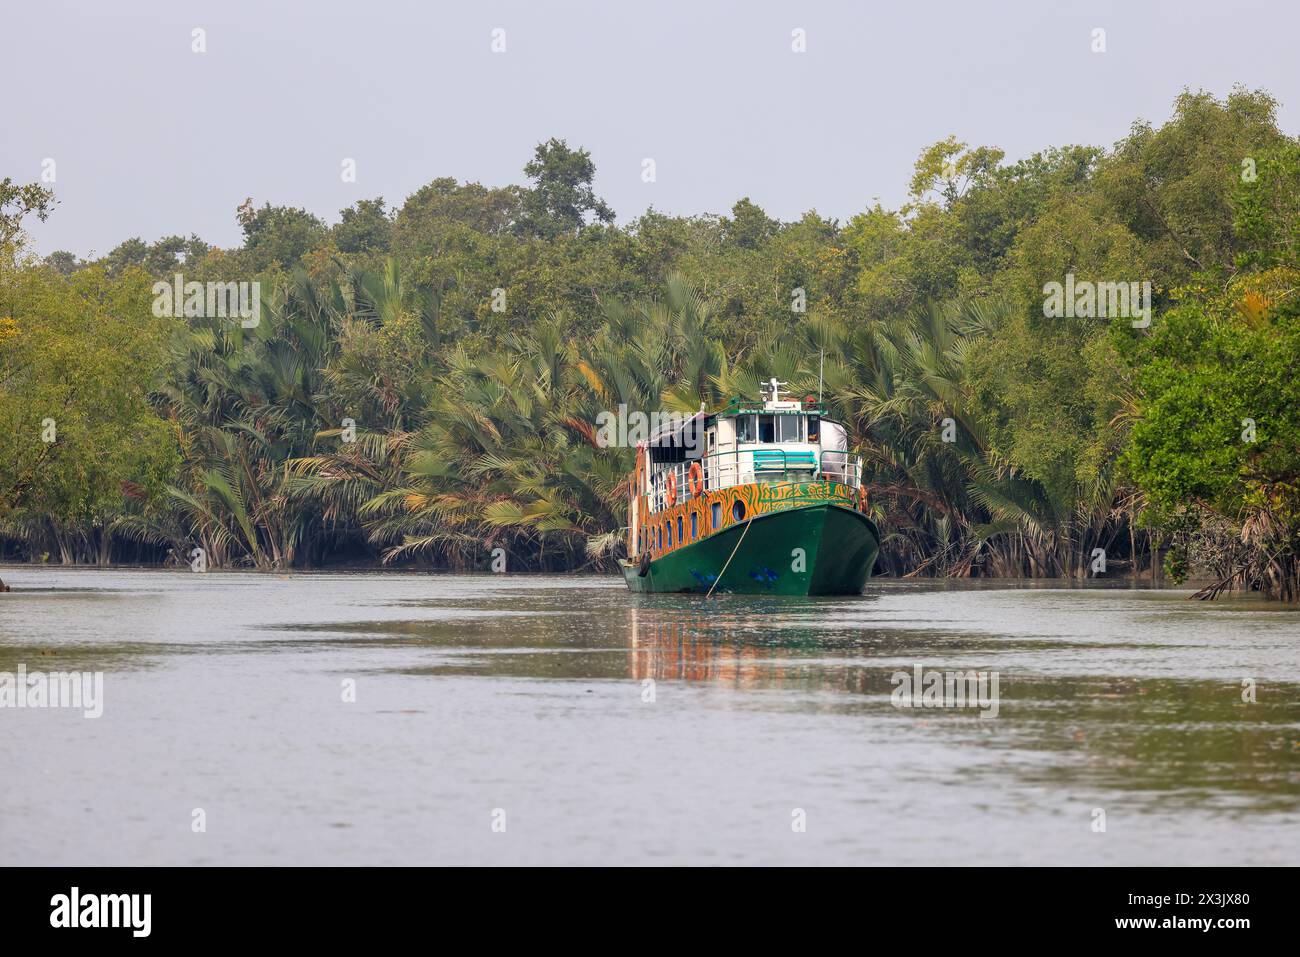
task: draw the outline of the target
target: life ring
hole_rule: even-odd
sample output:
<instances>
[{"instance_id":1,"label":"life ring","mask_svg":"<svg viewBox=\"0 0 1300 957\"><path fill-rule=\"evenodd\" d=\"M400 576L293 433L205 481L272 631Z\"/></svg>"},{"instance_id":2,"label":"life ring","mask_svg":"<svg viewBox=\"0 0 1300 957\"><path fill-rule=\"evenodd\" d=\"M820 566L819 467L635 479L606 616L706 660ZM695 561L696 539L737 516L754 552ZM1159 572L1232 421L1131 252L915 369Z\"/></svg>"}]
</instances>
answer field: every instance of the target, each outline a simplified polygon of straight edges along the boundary
<instances>
[{"instance_id":1,"label":"life ring","mask_svg":"<svg viewBox=\"0 0 1300 957\"><path fill-rule=\"evenodd\" d=\"M866 486L861 483L858 488L858 507L860 511L865 512L868 510L868 494Z\"/></svg>"},{"instance_id":2,"label":"life ring","mask_svg":"<svg viewBox=\"0 0 1300 957\"><path fill-rule=\"evenodd\" d=\"M665 499L668 506L671 507L675 505L677 500L677 483L672 475L665 478Z\"/></svg>"},{"instance_id":3,"label":"life ring","mask_svg":"<svg viewBox=\"0 0 1300 957\"><path fill-rule=\"evenodd\" d=\"M693 497L698 497L704 492L704 480L702 468L698 461L692 463L688 471L688 484Z\"/></svg>"}]
</instances>

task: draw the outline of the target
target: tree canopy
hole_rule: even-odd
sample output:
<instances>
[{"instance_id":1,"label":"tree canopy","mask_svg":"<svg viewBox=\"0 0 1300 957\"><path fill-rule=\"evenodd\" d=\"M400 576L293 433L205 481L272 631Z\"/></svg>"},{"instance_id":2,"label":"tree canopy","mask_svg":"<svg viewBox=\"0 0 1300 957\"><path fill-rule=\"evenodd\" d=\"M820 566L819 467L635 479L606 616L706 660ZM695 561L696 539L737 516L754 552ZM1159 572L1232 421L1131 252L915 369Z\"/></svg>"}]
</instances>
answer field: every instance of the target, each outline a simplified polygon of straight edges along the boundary
<instances>
[{"instance_id":1,"label":"tree canopy","mask_svg":"<svg viewBox=\"0 0 1300 957\"><path fill-rule=\"evenodd\" d=\"M886 574L1087 575L1097 547L1129 574L1188 569L1212 582L1297 599L1296 416L1297 300L1300 272L1300 142L1277 129L1277 103L1265 92L1236 88L1225 97L1184 91L1164 124L1140 121L1114 146L1058 145L1010 162L1000 148L947 138L921 148L900 209L875 204L841 223L812 211L783 222L743 196L726 212L673 217L650 208L621 227L597 191L594 158L558 138L539 144L523 167L523 184L495 186L436 177L398 204L363 198L328 223L305 209L246 201L235 213L244 237L239 249L214 249L197 237L132 238L90 263L60 251L39 262L24 249L21 219L49 215L55 198L43 187L1 183L0 412L8 440L1 531L11 553L104 561L116 554L152 560L201 544L217 563L285 567L353 558L475 566L498 544L516 556L512 567L569 568L609 561L619 547L627 451L597 448L589 431L597 413L625 402L644 409L716 406L774 374L811 391L824 364L826 396L866 460ZM198 283L260 282L261 322L247 328L219 318L157 319L149 309L151 283L181 274ZM1149 295L1150 317L1046 309L1047 288L1067 283L1103 304L1121 286ZM41 442L40 421L58 421L57 443Z\"/></svg>"}]
</instances>

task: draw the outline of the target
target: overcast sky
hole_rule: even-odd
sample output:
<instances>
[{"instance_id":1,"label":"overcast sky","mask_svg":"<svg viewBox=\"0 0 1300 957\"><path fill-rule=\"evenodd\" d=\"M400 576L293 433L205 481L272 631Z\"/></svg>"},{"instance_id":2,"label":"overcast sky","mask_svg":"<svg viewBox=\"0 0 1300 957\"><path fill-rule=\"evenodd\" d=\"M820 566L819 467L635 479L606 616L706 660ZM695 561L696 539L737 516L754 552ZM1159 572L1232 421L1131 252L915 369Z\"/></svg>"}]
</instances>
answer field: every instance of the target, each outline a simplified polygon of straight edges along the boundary
<instances>
[{"instance_id":1,"label":"overcast sky","mask_svg":"<svg viewBox=\"0 0 1300 957\"><path fill-rule=\"evenodd\" d=\"M220 247L240 244L234 209L245 199L303 207L333 222L341 207L378 194L395 203L439 175L497 185L525 181L521 169L537 143L553 136L590 150L597 167L596 187L625 223L649 207L676 214L725 212L743 195L785 220L811 209L844 220L878 199L888 207L902 202L913 162L923 147L952 133L968 143L1000 146L1013 160L1054 144L1113 144L1137 117L1162 122L1183 86L1226 94L1234 83L1268 90L1280 100L1282 128L1294 134L1300 117L1300 5L1290 0L1129 0L1122 2L896 0L888 3L647 0L640 2L458 2L210 0L4 1L6 99L0 131L0 175L31 183L52 158L59 206L48 222L30 228L39 252L105 253L125 238L195 233ZM206 30L206 53L192 53L194 28ZM1092 53L1092 30L1105 29L1106 52ZM356 161L356 183L340 178L344 159ZM806 53L791 51L795 29L806 31ZM492 53L493 30L505 30L505 53ZM656 182L642 182L645 158L655 160Z\"/></svg>"}]
</instances>

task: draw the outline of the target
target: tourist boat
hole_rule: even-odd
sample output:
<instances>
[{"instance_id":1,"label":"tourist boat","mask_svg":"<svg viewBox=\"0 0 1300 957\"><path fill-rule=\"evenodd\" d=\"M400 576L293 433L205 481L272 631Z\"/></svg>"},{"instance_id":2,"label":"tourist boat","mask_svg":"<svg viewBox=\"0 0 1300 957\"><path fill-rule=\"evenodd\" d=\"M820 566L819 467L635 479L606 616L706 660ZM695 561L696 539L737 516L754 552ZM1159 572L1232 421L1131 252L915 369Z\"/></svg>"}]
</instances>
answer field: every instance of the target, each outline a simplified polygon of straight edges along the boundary
<instances>
[{"instance_id":1,"label":"tourist boat","mask_svg":"<svg viewBox=\"0 0 1300 957\"><path fill-rule=\"evenodd\" d=\"M827 419L818 400L782 400L779 388L786 384L773 379L763 387L763 402L735 400L722 413L700 413L657 431L638 444L635 472L630 476L628 558L621 566L631 591L807 595L859 594L868 578L878 553L878 532L867 514L867 495L861 480L861 459L848 453L846 428Z\"/></svg>"}]
</instances>

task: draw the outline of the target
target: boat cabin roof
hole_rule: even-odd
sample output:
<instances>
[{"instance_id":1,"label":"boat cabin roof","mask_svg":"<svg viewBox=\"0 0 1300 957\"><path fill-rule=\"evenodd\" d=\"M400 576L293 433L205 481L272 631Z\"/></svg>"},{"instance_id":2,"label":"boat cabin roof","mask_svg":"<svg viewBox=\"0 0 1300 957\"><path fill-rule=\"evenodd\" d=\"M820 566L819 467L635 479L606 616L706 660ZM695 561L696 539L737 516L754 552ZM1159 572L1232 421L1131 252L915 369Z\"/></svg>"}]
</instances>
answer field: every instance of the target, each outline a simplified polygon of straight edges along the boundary
<instances>
[{"instance_id":1,"label":"boat cabin roof","mask_svg":"<svg viewBox=\"0 0 1300 957\"><path fill-rule=\"evenodd\" d=\"M825 416L826 409L823 403L810 396L801 400L780 399L779 384L773 380L772 393L778 397L756 401L742 397L733 396L723 410L711 414L701 410L693 415L677 417L655 429L646 440L638 443L638 449L654 449L653 461L668 463L685 459L684 448L700 448L703 432L722 419L735 419L749 415L806 415Z\"/></svg>"}]
</instances>

